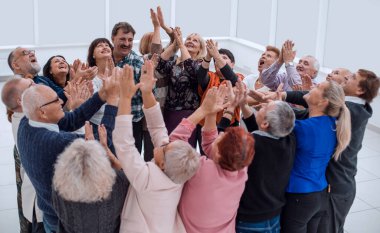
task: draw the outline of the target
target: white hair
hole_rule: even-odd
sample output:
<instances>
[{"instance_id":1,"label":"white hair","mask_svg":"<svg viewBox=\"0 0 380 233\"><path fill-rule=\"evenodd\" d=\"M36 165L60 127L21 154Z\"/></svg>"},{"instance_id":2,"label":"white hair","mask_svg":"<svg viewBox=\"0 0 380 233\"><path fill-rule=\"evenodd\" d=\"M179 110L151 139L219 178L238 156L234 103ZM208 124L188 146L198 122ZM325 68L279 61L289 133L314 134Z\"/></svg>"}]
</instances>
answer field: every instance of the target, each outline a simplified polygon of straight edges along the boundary
<instances>
[{"instance_id":1,"label":"white hair","mask_svg":"<svg viewBox=\"0 0 380 233\"><path fill-rule=\"evenodd\" d=\"M94 140L86 141L83 139L77 139L63 151L59 156L55 165L55 171L53 179L53 187L61 197L68 201L90 203L100 201L109 197L115 182L116 174L106 154L105 149L101 146L99 142Z\"/></svg>"},{"instance_id":2,"label":"white hair","mask_svg":"<svg viewBox=\"0 0 380 233\"><path fill-rule=\"evenodd\" d=\"M179 184L183 184L193 176L198 169L199 165L199 155L192 146L188 143L181 140L177 140L171 143L172 147L166 151L165 156L165 167L164 172L174 183Z\"/></svg>"},{"instance_id":3,"label":"white hair","mask_svg":"<svg viewBox=\"0 0 380 233\"><path fill-rule=\"evenodd\" d=\"M21 98L22 108L24 113L28 119L29 119L34 116L36 111L40 106L44 104L45 99L43 95L43 90L41 89L49 88L49 87L42 85L34 85L24 91Z\"/></svg>"},{"instance_id":4,"label":"white hair","mask_svg":"<svg viewBox=\"0 0 380 233\"><path fill-rule=\"evenodd\" d=\"M314 56L308 55L304 57L306 57L311 58L313 61L313 66L316 71L317 71L314 77L313 78L317 77L320 67L320 63L319 62Z\"/></svg>"}]
</instances>

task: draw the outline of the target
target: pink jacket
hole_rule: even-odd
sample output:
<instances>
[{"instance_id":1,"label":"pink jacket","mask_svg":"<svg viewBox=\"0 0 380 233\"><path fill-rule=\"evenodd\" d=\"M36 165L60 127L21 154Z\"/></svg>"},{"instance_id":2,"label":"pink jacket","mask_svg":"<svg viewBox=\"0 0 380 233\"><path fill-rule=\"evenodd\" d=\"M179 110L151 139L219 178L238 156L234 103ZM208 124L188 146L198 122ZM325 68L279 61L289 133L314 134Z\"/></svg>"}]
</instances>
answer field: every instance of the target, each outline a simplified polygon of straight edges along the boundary
<instances>
[{"instance_id":1,"label":"pink jacket","mask_svg":"<svg viewBox=\"0 0 380 233\"><path fill-rule=\"evenodd\" d=\"M212 159L214 154L212 150L212 144L218 136L217 129L210 131L202 131L202 147L205 153L210 159L205 156L201 156L200 166L196 174L189 180L185 183L178 209L187 232L190 233L230 233L235 232L235 220L240 199L245 187L245 183L248 177L246 168L239 171L231 172L223 169L216 163ZM171 136L185 140L190 137L195 125L186 119L183 119L179 126L172 132Z\"/></svg>"},{"instance_id":2,"label":"pink jacket","mask_svg":"<svg viewBox=\"0 0 380 233\"><path fill-rule=\"evenodd\" d=\"M132 130L132 115L116 116L115 128L113 132L113 140L117 155L122 164L123 169L130 183L130 185L122 213L120 232L124 233L128 232L153 233L181 233L186 232L177 210L178 203L182 192L183 185L176 184L171 181L154 162L145 162L135 147L135 142ZM143 109L147 121L147 125L155 148L169 141L159 104L153 107L148 109Z\"/></svg>"}]
</instances>

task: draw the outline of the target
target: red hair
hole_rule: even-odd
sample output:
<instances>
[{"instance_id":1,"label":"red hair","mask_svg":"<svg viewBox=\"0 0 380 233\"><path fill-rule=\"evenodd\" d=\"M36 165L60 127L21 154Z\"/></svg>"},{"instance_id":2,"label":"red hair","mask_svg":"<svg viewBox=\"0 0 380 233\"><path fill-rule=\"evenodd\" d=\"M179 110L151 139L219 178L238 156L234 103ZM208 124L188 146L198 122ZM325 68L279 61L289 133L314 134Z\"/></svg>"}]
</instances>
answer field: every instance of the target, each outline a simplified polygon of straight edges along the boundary
<instances>
[{"instance_id":1,"label":"red hair","mask_svg":"<svg viewBox=\"0 0 380 233\"><path fill-rule=\"evenodd\" d=\"M254 139L250 133L246 132L243 128L239 127L230 127L226 129L225 134L218 144L217 146L220 154L219 165L224 169L230 171L234 171L239 170L247 166L252 162L254 155Z\"/></svg>"}]
</instances>

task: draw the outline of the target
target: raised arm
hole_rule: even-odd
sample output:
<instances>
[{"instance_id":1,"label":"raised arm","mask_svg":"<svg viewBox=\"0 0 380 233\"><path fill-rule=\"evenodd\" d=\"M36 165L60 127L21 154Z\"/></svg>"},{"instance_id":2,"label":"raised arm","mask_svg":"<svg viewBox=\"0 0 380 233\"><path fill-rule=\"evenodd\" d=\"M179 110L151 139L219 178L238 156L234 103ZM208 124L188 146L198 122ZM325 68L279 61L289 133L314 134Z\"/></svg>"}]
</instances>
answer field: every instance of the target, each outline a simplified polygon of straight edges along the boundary
<instances>
[{"instance_id":1,"label":"raised arm","mask_svg":"<svg viewBox=\"0 0 380 233\"><path fill-rule=\"evenodd\" d=\"M177 26L174 30L174 35L175 41L179 48L181 53L181 56L180 61L184 61L191 58L190 54L187 49L183 42L183 39L181 29L178 27Z\"/></svg>"},{"instance_id":2,"label":"raised arm","mask_svg":"<svg viewBox=\"0 0 380 233\"><path fill-rule=\"evenodd\" d=\"M294 45L293 41L287 40L284 44L282 50L282 54L285 65L287 75L286 86L284 89L287 90L291 89L293 86L298 85L302 85L302 82L301 77L297 71L295 66L293 64L294 59L296 55L296 51L293 51Z\"/></svg>"},{"instance_id":3,"label":"raised arm","mask_svg":"<svg viewBox=\"0 0 380 233\"><path fill-rule=\"evenodd\" d=\"M158 19L158 17L156 13L153 9L150 9L150 15L154 30L153 29L153 34L151 43L151 47L150 50L151 54L161 54L162 50L162 47L160 35L160 23Z\"/></svg>"}]
</instances>

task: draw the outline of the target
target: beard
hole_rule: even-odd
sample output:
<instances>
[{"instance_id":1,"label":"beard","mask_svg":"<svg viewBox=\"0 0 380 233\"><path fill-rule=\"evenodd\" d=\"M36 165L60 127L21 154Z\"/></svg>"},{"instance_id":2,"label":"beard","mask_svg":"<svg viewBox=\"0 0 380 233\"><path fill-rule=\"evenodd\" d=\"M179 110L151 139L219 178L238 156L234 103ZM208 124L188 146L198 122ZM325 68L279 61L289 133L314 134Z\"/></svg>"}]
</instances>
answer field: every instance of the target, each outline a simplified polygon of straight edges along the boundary
<instances>
[{"instance_id":1,"label":"beard","mask_svg":"<svg viewBox=\"0 0 380 233\"><path fill-rule=\"evenodd\" d=\"M31 63L30 65L29 72L30 74L35 75L36 75L40 72L41 68L39 64L37 63Z\"/></svg>"}]
</instances>

